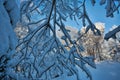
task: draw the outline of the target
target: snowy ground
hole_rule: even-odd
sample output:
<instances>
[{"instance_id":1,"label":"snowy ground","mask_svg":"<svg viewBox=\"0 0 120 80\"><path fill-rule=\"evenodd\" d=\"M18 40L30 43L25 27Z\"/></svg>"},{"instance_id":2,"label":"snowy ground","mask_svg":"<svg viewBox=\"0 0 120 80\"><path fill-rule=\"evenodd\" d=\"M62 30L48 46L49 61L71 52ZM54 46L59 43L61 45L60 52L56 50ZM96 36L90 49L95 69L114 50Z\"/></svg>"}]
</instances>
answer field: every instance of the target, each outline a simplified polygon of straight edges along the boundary
<instances>
[{"instance_id":1,"label":"snowy ground","mask_svg":"<svg viewBox=\"0 0 120 80\"><path fill-rule=\"evenodd\" d=\"M97 65L97 69L90 68L91 74L92 72L93 80L120 80L120 63L116 62L111 62L105 61L107 62L102 62L95 64Z\"/></svg>"},{"instance_id":2,"label":"snowy ground","mask_svg":"<svg viewBox=\"0 0 120 80\"><path fill-rule=\"evenodd\" d=\"M88 67L91 72L93 79L94 80L120 80L120 63L116 62L111 62L106 61L102 62L96 63L97 68L95 69L94 69L90 67ZM58 78L52 80L77 80L76 77L77 76L66 77L68 76L64 75ZM86 78L85 74L83 73L84 72L79 69L80 76L81 80L88 80L90 79Z\"/></svg>"}]
</instances>

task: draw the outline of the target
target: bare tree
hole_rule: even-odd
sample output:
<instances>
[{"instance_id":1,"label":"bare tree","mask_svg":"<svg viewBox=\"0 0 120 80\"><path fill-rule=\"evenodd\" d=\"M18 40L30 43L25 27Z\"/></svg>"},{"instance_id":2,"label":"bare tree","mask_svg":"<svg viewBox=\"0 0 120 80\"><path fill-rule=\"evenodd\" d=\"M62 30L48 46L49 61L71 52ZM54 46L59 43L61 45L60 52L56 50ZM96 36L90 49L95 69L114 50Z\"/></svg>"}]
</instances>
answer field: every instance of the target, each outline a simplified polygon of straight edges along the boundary
<instances>
[{"instance_id":1,"label":"bare tree","mask_svg":"<svg viewBox=\"0 0 120 80\"><path fill-rule=\"evenodd\" d=\"M101 34L100 32L95 26L90 19L87 13L86 8L86 0L78 0L74 1L68 0L62 1L64 0L47 0L33 1L30 0L22 2L21 7L21 20L22 24L28 27L29 31L27 36L21 40L20 39L21 44L16 47L21 49L17 52L20 54L21 52L21 57L24 59L21 59L17 66L21 66L20 69L21 67L20 71L28 78L33 78L31 79L38 78L42 78L44 76L43 78L45 79L50 79L58 77L66 73L68 76L76 74L75 75L77 76L77 80L80 80L76 65L80 67L83 71L84 70L87 75L91 80L92 78L85 66L86 63L93 67L95 67L94 63L89 63L89 58L85 58L81 55L79 47L77 43L77 41L73 41L71 38L71 37L65 27L64 23L67 19L69 17L77 21L76 19L82 19L83 25L88 25L85 33L87 33L90 28L96 36ZM64 35L61 39L65 40L67 48L69 48L69 50L63 45L57 37L56 34L56 29L58 28L62 31ZM108 0L107 6L111 6L112 7L108 8L107 9L107 16L112 16L114 11L110 11L114 6L111 5L111 2L114 3L112 0L111 0L110 4ZM93 5L95 4L95 0L91 0L91 1ZM34 18L34 16L37 16L39 18L36 20ZM103 0L101 2L101 4L104 4ZM32 73L32 71L35 75L33 77ZM47 62L48 59L51 62ZM115 8L116 10L118 9L116 8ZM110 13L108 13L109 10ZM72 46L69 45L72 44ZM30 60L29 58L30 56Z\"/></svg>"}]
</instances>

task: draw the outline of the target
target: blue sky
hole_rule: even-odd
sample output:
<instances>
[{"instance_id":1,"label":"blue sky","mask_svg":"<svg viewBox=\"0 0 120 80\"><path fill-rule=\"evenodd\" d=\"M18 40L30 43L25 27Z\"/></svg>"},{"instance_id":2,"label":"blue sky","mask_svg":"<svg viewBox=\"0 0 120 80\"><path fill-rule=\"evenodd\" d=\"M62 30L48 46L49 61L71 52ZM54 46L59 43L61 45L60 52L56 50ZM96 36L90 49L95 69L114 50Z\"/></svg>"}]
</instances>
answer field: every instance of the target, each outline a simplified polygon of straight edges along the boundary
<instances>
[{"instance_id":1,"label":"blue sky","mask_svg":"<svg viewBox=\"0 0 120 80\"><path fill-rule=\"evenodd\" d=\"M115 25L120 25L120 14L117 14L117 12L114 13L114 17L113 18L107 17L106 16L105 5L101 6L99 4L99 0L95 0L97 1L94 7L93 5L92 7L92 3L91 5L90 0L88 0L86 4L87 8L87 11L89 16L93 23L100 22L105 23L105 33L107 33L112 26ZM68 24L70 24L67 26L73 26L79 29L81 27L78 27L83 25L80 25L79 26L75 23L73 21L69 20ZM119 10L120 12L120 7Z\"/></svg>"}]
</instances>

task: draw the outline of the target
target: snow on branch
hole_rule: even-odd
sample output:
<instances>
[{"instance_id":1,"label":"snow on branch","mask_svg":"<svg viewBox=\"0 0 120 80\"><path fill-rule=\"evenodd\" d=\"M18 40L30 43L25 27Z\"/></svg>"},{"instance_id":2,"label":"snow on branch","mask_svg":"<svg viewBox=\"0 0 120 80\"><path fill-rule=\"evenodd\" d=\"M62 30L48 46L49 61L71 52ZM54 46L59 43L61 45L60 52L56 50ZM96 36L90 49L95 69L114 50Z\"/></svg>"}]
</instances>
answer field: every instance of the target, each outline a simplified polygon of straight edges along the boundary
<instances>
[{"instance_id":1,"label":"snow on branch","mask_svg":"<svg viewBox=\"0 0 120 80\"><path fill-rule=\"evenodd\" d=\"M108 40L110 38L116 38L116 36L115 36L118 31L119 33L120 29L120 24L118 27L113 30L108 32L107 34L106 32L104 39Z\"/></svg>"}]
</instances>

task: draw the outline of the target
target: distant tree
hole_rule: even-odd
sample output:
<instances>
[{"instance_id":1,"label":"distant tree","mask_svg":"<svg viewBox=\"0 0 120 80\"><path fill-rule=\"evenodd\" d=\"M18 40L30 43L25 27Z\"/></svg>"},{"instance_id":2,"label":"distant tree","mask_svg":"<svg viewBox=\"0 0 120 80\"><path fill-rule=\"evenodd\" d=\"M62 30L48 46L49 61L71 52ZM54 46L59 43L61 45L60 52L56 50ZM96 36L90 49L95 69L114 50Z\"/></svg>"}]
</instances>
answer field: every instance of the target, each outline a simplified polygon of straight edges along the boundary
<instances>
[{"instance_id":1,"label":"distant tree","mask_svg":"<svg viewBox=\"0 0 120 80\"><path fill-rule=\"evenodd\" d=\"M86 30L86 27L83 27L80 32L82 32L79 34L83 35L83 36L80 41L81 42L82 40L82 43L84 46L86 50L87 55L95 56L93 57L96 59L101 60L102 46L102 45L104 38L104 24L102 23L95 23L96 28L100 31L101 35L95 36L95 34L90 30L85 34L84 34Z\"/></svg>"},{"instance_id":2,"label":"distant tree","mask_svg":"<svg viewBox=\"0 0 120 80\"><path fill-rule=\"evenodd\" d=\"M120 46L119 39L120 34L119 29L120 31L120 26L114 26L116 25L112 26L112 27L109 32L105 35L105 39L107 40L105 44L107 44L106 48L107 52L106 55L103 56L109 55L109 56L105 58L107 59L108 58L112 60L119 61L120 61L120 52L119 54L120 50Z\"/></svg>"},{"instance_id":3,"label":"distant tree","mask_svg":"<svg viewBox=\"0 0 120 80\"><path fill-rule=\"evenodd\" d=\"M120 35L118 31L115 35L116 39L110 38L108 41L109 51L108 52L112 59L112 60L116 61L120 61L120 49L119 36Z\"/></svg>"}]
</instances>

